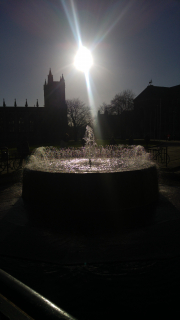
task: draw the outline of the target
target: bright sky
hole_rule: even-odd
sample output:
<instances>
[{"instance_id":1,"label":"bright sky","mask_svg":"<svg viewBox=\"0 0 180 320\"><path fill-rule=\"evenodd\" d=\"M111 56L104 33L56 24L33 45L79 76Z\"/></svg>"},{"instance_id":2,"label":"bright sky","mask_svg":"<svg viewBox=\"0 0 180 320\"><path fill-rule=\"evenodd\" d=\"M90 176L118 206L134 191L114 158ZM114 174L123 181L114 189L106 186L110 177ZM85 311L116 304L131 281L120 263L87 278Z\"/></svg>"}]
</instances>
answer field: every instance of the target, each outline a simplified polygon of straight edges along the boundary
<instances>
[{"instance_id":1,"label":"bright sky","mask_svg":"<svg viewBox=\"0 0 180 320\"><path fill-rule=\"evenodd\" d=\"M2 105L4 97L7 106L13 106L15 97L18 106L23 106L27 97L29 106L33 106L38 98L40 106L44 105L43 85L51 67L55 81L59 80L63 72L66 85L66 99L79 98L84 102L92 107L95 113L103 102L109 103L115 95L125 89L130 89L137 95L145 89L151 79L156 86L172 86L180 84L180 0L95 0L0 0L0 39L1 43L0 58L0 105ZM85 75L74 67L74 58L80 43L91 50L94 63L88 74Z\"/></svg>"}]
</instances>

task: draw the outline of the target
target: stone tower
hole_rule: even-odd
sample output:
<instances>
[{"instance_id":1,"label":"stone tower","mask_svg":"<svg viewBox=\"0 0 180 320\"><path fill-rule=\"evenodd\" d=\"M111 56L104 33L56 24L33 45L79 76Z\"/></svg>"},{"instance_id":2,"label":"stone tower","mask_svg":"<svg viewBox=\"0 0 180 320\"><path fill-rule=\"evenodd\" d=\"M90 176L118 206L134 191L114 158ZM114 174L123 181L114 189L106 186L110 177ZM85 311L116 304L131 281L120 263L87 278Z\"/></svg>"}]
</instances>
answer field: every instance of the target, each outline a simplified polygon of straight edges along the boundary
<instances>
[{"instance_id":1,"label":"stone tower","mask_svg":"<svg viewBox=\"0 0 180 320\"><path fill-rule=\"evenodd\" d=\"M65 135L67 131L67 107L65 99L65 83L63 75L60 77L60 81L55 81L54 82L52 73L50 68L50 70L48 76L48 81L45 80L44 89L44 104L46 116L46 131L47 141L54 143L60 143L61 140L64 140Z\"/></svg>"}]
</instances>

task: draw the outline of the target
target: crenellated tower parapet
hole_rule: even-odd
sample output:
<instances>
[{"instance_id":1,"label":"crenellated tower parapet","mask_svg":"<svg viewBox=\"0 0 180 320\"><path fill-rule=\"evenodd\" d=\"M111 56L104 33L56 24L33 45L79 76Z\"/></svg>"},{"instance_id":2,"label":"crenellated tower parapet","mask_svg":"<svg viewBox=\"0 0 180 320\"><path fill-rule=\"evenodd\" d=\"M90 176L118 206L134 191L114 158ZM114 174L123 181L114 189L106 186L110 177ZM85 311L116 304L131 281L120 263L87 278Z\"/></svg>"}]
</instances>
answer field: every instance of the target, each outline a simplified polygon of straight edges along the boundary
<instances>
[{"instance_id":1,"label":"crenellated tower parapet","mask_svg":"<svg viewBox=\"0 0 180 320\"><path fill-rule=\"evenodd\" d=\"M62 108L65 104L65 81L63 75L60 77L60 81L55 81L54 82L52 73L50 68L48 76L48 81L45 80L44 89L44 106L47 108L58 108L56 109Z\"/></svg>"}]
</instances>

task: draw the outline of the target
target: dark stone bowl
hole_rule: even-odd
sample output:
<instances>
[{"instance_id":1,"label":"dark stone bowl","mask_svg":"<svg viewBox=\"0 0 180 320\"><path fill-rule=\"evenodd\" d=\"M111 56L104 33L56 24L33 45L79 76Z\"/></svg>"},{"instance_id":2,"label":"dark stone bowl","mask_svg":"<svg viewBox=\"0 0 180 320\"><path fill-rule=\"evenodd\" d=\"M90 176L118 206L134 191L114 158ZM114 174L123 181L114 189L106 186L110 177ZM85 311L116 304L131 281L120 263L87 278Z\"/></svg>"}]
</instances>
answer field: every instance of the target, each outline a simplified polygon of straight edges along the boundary
<instances>
[{"instance_id":1,"label":"dark stone bowl","mask_svg":"<svg viewBox=\"0 0 180 320\"><path fill-rule=\"evenodd\" d=\"M23 174L23 185L22 196L26 203L33 205L35 215L48 216L50 220L55 215L61 220L74 221L83 219L85 221L95 221L99 220L100 224L104 219L108 225L110 220L119 223L123 215L131 216L131 219L136 220L135 214L143 211L146 216L147 208L155 206L158 200L158 175L156 165L138 170L107 173L73 173L47 172L31 170L25 168Z\"/></svg>"}]
</instances>

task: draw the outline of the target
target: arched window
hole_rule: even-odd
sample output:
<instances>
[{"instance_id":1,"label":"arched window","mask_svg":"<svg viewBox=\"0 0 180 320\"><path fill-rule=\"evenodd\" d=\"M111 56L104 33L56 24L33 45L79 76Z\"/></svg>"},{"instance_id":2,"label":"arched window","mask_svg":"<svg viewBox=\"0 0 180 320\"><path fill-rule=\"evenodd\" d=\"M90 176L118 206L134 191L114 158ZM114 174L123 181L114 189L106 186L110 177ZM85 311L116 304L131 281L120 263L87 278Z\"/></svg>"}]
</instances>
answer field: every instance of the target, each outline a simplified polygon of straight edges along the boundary
<instances>
[{"instance_id":1,"label":"arched window","mask_svg":"<svg viewBox=\"0 0 180 320\"><path fill-rule=\"evenodd\" d=\"M13 118L10 118L8 125L9 129L9 132L15 132L15 122Z\"/></svg>"},{"instance_id":2,"label":"arched window","mask_svg":"<svg viewBox=\"0 0 180 320\"><path fill-rule=\"evenodd\" d=\"M18 131L20 132L24 132L25 131L24 124L24 119L21 117L20 116L18 123Z\"/></svg>"},{"instance_id":3,"label":"arched window","mask_svg":"<svg viewBox=\"0 0 180 320\"><path fill-rule=\"evenodd\" d=\"M29 130L30 132L34 132L34 121L35 120L31 119L29 121Z\"/></svg>"},{"instance_id":4,"label":"arched window","mask_svg":"<svg viewBox=\"0 0 180 320\"><path fill-rule=\"evenodd\" d=\"M4 128L3 117L0 117L0 131L1 133L5 130L3 130Z\"/></svg>"}]
</instances>

